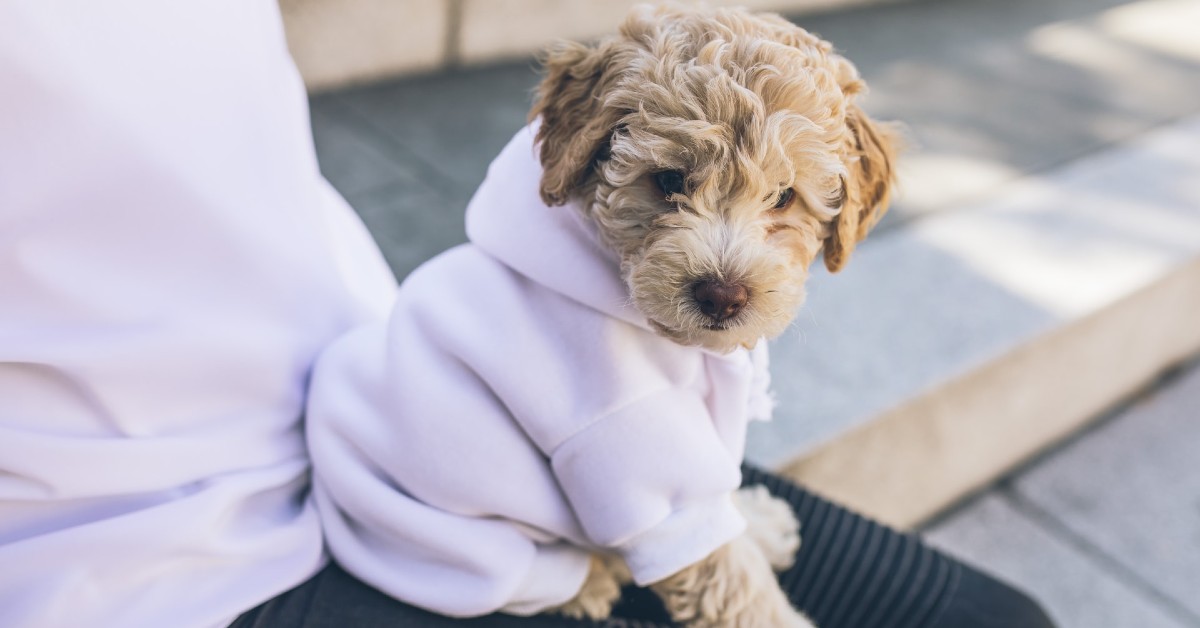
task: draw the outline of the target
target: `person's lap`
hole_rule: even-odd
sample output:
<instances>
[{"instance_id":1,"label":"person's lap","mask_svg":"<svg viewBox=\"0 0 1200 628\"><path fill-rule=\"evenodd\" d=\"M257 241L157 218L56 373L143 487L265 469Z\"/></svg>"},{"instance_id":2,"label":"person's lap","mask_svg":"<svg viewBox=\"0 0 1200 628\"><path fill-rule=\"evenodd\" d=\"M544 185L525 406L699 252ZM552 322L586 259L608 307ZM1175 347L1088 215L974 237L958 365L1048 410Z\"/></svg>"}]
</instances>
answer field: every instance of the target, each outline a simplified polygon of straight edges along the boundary
<instances>
[{"instance_id":1,"label":"person's lap","mask_svg":"<svg viewBox=\"0 0 1200 628\"><path fill-rule=\"evenodd\" d=\"M747 467L745 484L762 484L792 505L802 525L802 543L795 565L778 578L796 606L806 612L820 628L1049 628L1054 625L1037 603L1020 592L923 544L918 537L893 531L820 498L776 476ZM546 615L519 617L500 614L468 619L445 618L394 600L354 578L333 563L309 581L242 615L232 628L304 627L309 628L339 627L522 628L585 628L593 625L614 628L656 628L672 626L657 598L649 590L627 587L610 620L599 623Z\"/></svg>"}]
</instances>

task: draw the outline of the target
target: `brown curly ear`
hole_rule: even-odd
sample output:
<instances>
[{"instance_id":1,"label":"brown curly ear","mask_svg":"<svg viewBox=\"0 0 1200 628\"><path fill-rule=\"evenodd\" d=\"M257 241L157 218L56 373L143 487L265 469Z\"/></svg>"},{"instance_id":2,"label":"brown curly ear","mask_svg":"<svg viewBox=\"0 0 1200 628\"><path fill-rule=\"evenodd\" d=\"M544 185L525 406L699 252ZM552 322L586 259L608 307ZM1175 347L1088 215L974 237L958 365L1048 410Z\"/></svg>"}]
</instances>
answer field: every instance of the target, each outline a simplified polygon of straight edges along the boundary
<instances>
[{"instance_id":1,"label":"brown curly ear","mask_svg":"<svg viewBox=\"0 0 1200 628\"><path fill-rule=\"evenodd\" d=\"M844 159L849 178L844 182L844 201L840 212L831 225L831 232L824 242L824 257L827 268L832 272L837 272L846 264L857 243L866 237L868 232L886 212L894 179L893 165L898 143L897 131L887 125L873 121L855 104L847 108L846 122L851 134Z\"/></svg>"},{"instance_id":2,"label":"brown curly ear","mask_svg":"<svg viewBox=\"0 0 1200 628\"><path fill-rule=\"evenodd\" d=\"M614 78L609 70L618 45L616 41L610 39L591 47L571 42L562 42L551 47L543 56L545 74L536 91L536 101L530 113L530 120L540 117L541 123L536 136L543 172L539 195L549 205L562 205L585 178L590 169L604 152L618 115L616 111L603 107L602 96Z\"/></svg>"}]
</instances>

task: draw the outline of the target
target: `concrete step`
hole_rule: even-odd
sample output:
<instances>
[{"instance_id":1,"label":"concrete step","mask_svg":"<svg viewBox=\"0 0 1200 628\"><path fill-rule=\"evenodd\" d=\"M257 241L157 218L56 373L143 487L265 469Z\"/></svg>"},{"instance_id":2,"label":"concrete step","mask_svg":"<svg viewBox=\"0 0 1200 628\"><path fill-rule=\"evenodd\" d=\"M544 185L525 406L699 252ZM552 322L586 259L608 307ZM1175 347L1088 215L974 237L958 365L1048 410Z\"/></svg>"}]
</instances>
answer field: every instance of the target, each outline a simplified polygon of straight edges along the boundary
<instances>
[{"instance_id":1,"label":"concrete step","mask_svg":"<svg viewBox=\"0 0 1200 628\"><path fill-rule=\"evenodd\" d=\"M1200 554L1200 510L1195 507L1200 490L1200 476L1195 472L1200 443L1200 361L1193 361L1099 422L1096 426L1021 469L1017 475L936 521L924 532L931 543L981 566L1036 595L1062 628L1122 627L1137 628L1179 628L1200 626L1200 599L1196 595L1200 566L1193 558Z\"/></svg>"},{"instance_id":2,"label":"concrete step","mask_svg":"<svg viewBox=\"0 0 1200 628\"><path fill-rule=\"evenodd\" d=\"M819 274L812 279L809 305L795 332L773 343L773 373L780 402L776 420L750 432L749 458L780 470L822 493L897 526L912 526L1069 434L1173 365L1200 350L1200 117L1195 116L1045 174L1024 178L984 201L929 217L880 237L835 278Z\"/></svg>"}]
</instances>

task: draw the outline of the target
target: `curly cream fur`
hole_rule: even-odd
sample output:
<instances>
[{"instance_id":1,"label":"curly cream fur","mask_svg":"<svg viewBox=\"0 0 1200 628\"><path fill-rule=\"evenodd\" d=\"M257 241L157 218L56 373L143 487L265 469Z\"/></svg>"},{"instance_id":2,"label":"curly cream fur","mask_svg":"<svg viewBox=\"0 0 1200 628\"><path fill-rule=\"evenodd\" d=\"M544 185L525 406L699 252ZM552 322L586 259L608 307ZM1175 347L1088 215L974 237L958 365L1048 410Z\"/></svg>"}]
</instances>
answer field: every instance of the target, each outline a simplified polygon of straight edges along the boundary
<instances>
[{"instance_id":1,"label":"curly cream fur","mask_svg":"<svg viewBox=\"0 0 1200 628\"><path fill-rule=\"evenodd\" d=\"M720 548L704 559L665 579L651 585L651 589L661 597L673 620L690 628L815 628L807 618L792 608L786 596L778 586L767 558L760 547L749 536L742 536Z\"/></svg>"},{"instance_id":2,"label":"curly cream fur","mask_svg":"<svg viewBox=\"0 0 1200 628\"><path fill-rule=\"evenodd\" d=\"M632 301L662 335L680 343L725 352L783 332L804 300L809 266L821 255L831 272L842 269L856 245L885 212L892 183L896 133L866 116L854 101L866 89L852 64L837 54L828 43L777 16L740 10L642 6L633 10L616 35L590 46L566 42L549 49L531 118L540 120L537 139L544 173L539 193L551 206L572 202L595 224L602 240L617 254ZM695 564L653 585L676 620L692 627L772 626L812 627L810 622L790 607L771 570L788 566L799 544L798 524L788 507L762 493L748 492L737 499L750 524L747 533ZM609 557L597 560L580 594L560 609L575 616L606 617L627 574ZM750 298L734 317L717 323L702 312L692 291L699 282L713 279L745 286ZM665 198L653 175L669 170L684 173L687 189ZM783 208L774 207L783 190L792 188L796 197Z\"/></svg>"}]
</instances>

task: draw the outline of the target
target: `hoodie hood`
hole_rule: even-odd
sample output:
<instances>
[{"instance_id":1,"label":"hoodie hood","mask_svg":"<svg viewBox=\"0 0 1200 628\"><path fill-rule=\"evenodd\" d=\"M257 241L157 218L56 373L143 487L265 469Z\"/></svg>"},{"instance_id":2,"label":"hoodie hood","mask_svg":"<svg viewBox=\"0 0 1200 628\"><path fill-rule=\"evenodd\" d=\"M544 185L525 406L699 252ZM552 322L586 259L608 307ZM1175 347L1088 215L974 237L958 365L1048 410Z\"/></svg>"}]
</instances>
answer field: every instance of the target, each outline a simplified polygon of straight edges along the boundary
<instances>
[{"instance_id":1,"label":"hoodie hood","mask_svg":"<svg viewBox=\"0 0 1200 628\"><path fill-rule=\"evenodd\" d=\"M632 303L620 274L618 257L602 245L593 225L584 218L576 201L560 207L550 207L541 200L538 192L542 170L534 145L536 122L519 131L489 167L486 177L467 206L466 229L469 240L488 254L532 281L591 308L650 331L649 322Z\"/></svg>"}]
</instances>

